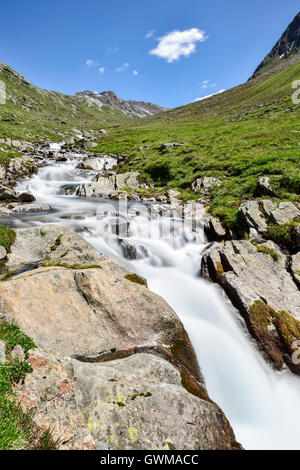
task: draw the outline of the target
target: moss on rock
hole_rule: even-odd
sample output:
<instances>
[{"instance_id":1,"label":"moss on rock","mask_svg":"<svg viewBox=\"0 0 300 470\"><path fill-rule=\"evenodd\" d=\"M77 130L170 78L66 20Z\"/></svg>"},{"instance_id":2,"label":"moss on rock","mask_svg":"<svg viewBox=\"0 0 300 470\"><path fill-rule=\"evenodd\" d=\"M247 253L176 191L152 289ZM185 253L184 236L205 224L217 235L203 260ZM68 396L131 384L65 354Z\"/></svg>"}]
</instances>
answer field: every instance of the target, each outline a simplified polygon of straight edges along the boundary
<instances>
[{"instance_id":1,"label":"moss on rock","mask_svg":"<svg viewBox=\"0 0 300 470\"><path fill-rule=\"evenodd\" d=\"M293 346L294 341L300 340L300 322L289 313L285 311L277 311L269 306L263 300L257 300L252 305L249 311L249 320L252 331L259 343L261 348L266 352L276 368L281 369L285 362L293 372L300 374L300 366L292 363L292 355L294 351Z\"/></svg>"},{"instance_id":2,"label":"moss on rock","mask_svg":"<svg viewBox=\"0 0 300 470\"><path fill-rule=\"evenodd\" d=\"M132 273L124 276L125 279L137 284L142 285L147 287L147 281L145 279L138 275L134 273Z\"/></svg>"}]
</instances>

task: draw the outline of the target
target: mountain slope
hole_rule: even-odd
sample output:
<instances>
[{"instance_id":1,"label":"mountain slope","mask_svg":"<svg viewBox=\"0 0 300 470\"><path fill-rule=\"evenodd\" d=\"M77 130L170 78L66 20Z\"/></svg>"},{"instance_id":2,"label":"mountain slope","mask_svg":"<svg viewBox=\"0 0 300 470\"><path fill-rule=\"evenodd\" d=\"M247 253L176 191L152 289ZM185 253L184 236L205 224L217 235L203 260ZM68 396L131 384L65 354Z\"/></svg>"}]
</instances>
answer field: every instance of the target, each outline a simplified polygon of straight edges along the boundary
<instances>
[{"instance_id":1,"label":"mountain slope","mask_svg":"<svg viewBox=\"0 0 300 470\"><path fill-rule=\"evenodd\" d=\"M153 181L156 185L180 190L184 199L198 198L191 189L192 182L204 176L214 176L222 179L222 184L214 188L211 197L211 209L213 214L220 217L227 226L234 227L238 222L238 207L243 200L253 198L256 192L258 176L269 175L280 199L299 200L300 188L299 166L300 162L300 106L292 103L292 82L300 77L300 62L280 70L275 68L242 85L210 98L151 117L117 126L107 136L102 136L95 151L122 153L128 156L122 171L137 170L147 182ZM182 142L186 145L164 149L161 145L168 142Z\"/></svg>"},{"instance_id":2,"label":"mountain slope","mask_svg":"<svg viewBox=\"0 0 300 470\"><path fill-rule=\"evenodd\" d=\"M300 52L300 12L299 12L280 38L271 51L257 68L252 76L255 77L265 72L269 69L279 64L283 61Z\"/></svg>"},{"instance_id":3,"label":"mountain slope","mask_svg":"<svg viewBox=\"0 0 300 470\"><path fill-rule=\"evenodd\" d=\"M110 106L121 111L126 114L132 117L137 118L153 115L167 110L167 108L162 107L155 104L133 100L125 101L118 97L114 92L110 91L105 91L99 94L87 90L87 91L76 93L75 97L82 102L92 106L96 106L100 108L100 109L104 106Z\"/></svg>"},{"instance_id":4,"label":"mountain slope","mask_svg":"<svg viewBox=\"0 0 300 470\"><path fill-rule=\"evenodd\" d=\"M5 106L0 104L0 137L6 137L36 141L48 138L54 141L74 136L73 128L99 130L130 119L127 115L112 106L103 106L100 110L99 106L93 106L82 103L75 97L64 95L60 93L41 89L33 85L25 78L6 65L0 62L0 80L5 83L7 97Z\"/></svg>"}]
</instances>

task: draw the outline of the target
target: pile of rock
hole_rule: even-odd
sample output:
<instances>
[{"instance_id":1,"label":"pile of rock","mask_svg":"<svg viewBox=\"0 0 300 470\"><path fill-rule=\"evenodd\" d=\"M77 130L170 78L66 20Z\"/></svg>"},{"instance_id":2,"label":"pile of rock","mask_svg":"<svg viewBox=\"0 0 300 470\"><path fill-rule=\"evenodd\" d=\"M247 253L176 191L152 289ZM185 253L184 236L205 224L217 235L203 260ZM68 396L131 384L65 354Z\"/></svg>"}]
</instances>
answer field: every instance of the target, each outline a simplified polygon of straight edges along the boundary
<instances>
[{"instance_id":1,"label":"pile of rock","mask_svg":"<svg viewBox=\"0 0 300 470\"><path fill-rule=\"evenodd\" d=\"M19 325L25 333L33 339L38 348L28 354L34 372L27 374L25 383L16 386L15 392L23 410L35 410L35 419L40 428L51 428L54 439L59 438L61 449L179 449L194 450L239 448L230 425L219 407L209 399L193 348L181 322L173 310L158 296L147 289L143 280L120 265L95 251L92 247L72 231L59 226L52 225L19 230L8 258L6 269L15 272L23 266L23 274L13 275L0 285L0 305L2 317Z\"/></svg>"}]
</instances>

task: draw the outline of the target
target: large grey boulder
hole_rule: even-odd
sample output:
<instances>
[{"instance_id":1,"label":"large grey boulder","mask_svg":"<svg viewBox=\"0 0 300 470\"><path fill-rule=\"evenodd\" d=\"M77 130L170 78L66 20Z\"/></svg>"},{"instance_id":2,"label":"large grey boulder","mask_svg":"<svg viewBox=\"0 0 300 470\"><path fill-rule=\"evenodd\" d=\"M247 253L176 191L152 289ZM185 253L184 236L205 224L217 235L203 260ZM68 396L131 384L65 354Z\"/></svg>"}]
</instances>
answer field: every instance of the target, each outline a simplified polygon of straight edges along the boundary
<instances>
[{"instance_id":1,"label":"large grey boulder","mask_svg":"<svg viewBox=\"0 0 300 470\"><path fill-rule=\"evenodd\" d=\"M300 211L296 205L291 202L280 202L277 206L275 203L275 209L270 212L270 216L274 221L276 224L281 225L296 221L300 222Z\"/></svg>"},{"instance_id":2,"label":"large grey boulder","mask_svg":"<svg viewBox=\"0 0 300 470\"><path fill-rule=\"evenodd\" d=\"M84 363L74 360L72 362L77 403L83 412L96 443L98 449L113 450L132 450L145 449L170 450L175 449L194 450L233 449L236 445L234 437L226 419L217 406L208 400L196 396L188 392L182 385L183 380L179 371L172 365L160 357L148 354L136 354L130 357L103 363Z\"/></svg>"},{"instance_id":3,"label":"large grey boulder","mask_svg":"<svg viewBox=\"0 0 300 470\"><path fill-rule=\"evenodd\" d=\"M222 224L218 218L212 216L206 212L204 215L203 219L204 225L204 229L207 236L210 241L220 241L225 240L229 238L229 235L227 230Z\"/></svg>"},{"instance_id":4,"label":"large grey boulder","mask_svg":"<svg viewBox=\"0 0 300 470\"><path fill-rule=\"evenodd\" d=\"M16 388L16 394L24 411L35 410L35 418L38 425L53 428L54 435L70 436L62 442L62 448L84 449L89 448L107 449L152 449L155 445L159 448L210 449L239 449L231 428L222 411L209 399L193 348L181 322L173 310L158 296L147 289L144 280L105 256L100 254L78 235L63 227L52 225L19 230L9 255L8 266L12 273L5 282L0 282L0 309L2 318L15 323L33 340L40 350L30 353L29 359L34 371L26 376L25 384ZM22 274L14 274L22 264L28 267ZM87 429L83 422L82 412L87 422ZM72 356L72 367L68 366Z\"/></svg>"},{"instance_id":5,"label":"large grey boulder","mask_svg":"<svg viewBox=\"0 0 300 470\"><path fill-rule=\"evenodd\" d=\"M12 271L21 266L31 266L31 270L0 284L0 309L3 316L15 322L34 340L37 345L49 352L54 350L64 355L82 354L90 354L113 348L122 349L147 346L160 351L176 362L172 349L177 340L182 341L183 361L197 376L199 372L195 355L182 324L175 313L164 300L146 288L144 282L117 263L106 257L97 253L86 241L73 232L63 227L51 225L40 227L18 230L16 240L8 257L7 267ZM34 269L41 260L46 260L46 267Z\"/></svg>"},{"instance_id":6,"label":"large grey boulder","mask_svg":"<svg viewBox=\"0 0 300 470\"><path fill-rule=\"evenodd\" d=\"M251 200L244 203L240 205L239 211L242 216L245 223L246 223L250 230L253 229L257 231L261 234L266 234L268 231L268 227L263 213L257 200Z\"/></svg>"},{"instance_id":7,"label":"large grey boulder","mask_svg":"<svg viewBox=\"0 0 300 470\"><path fill-rule=\"evenodd\" d=\"M20 382L14 386L14 391L15 397L24 413L31 413L35 423L42 431L51 430L51 434L53 441L57 441L57 446L58 450L95 450L96 448L94 439L86 424L85 419L76 399L73 381L68 377L68 366L63 364L61 357L58 357L54 350L50 355L40 350L37 349L29 351L28 361L32 368L32 372L27 374L24 383Z\"/></svg>"},{"instance_id":8,"label":"large grey boulder","mask_svg":"<svg viewBox=\"0 0 300 470\"><path fill-rule=\"evenodd\" d=\"M28 213L43 212L47 212L51 211L51 207L47 204L43 203L28 203L30 204L15 205L17 206L13 207L12 212L17 213Z\"/></svg>"},{"instance_id":9,"label":"large grey boulder","mask_svg":"<svg viewBox=\"0 0 300 470\"><path fill-rule=\"evenodd\" d=\"M0 189L0 201L18 201L18 197L14 190L11 188L5 186L1 186Z\"/></svg>"},{"instance_id":10,"label":"large grey boulder","mask_svg":"<svg viewBox=\"0 0 300 470\"><path fill-rule=\"evenodd\" d=\"M270 178L266 176L262 176L258 178L258 193L263 196L271 196L271 197L275 196L275 192L271 185Z\"/></svg>"},{"instance_id":11,"label":"large grey boulder","mask_svg":"<svg viewBox=\"0 0 300 470\"><path fill-rule=\"evenodd\" d=\"M110 170L115 166L117 165L117 159L112 158L108 157L102 157L98 158L97 157L93 158L87 158L82 161L78 166L77 168L96 171Z\"/></svg>"},{"instance_id":12,"label":"large grey boulder","mask_svg":"<svg viewBox=\"0 0 300 470\"><path fill-rule=\"evenodd\" d=\"M112 193L118 192L125 188L137 189L143 186L138 181L139 172L128 172L130 173L118 174L114 175L114 174L101 175L97 176L93 182L89 183L83 183L78 187L76 195L82 197L102 197L100 196L108 197Z\"/></svg>"},{"instance_id":13,"label":"large grey boulder","mask_svg":"<svg viewBox=\"0 0 300 470\"><path fill-rule=\"evenodd\" d=\"M76 195L82 197L96 197L107 196L116 189L115 186L115 180L113 176L106 177L102 176L98 177L96 182L84 183L79 186L77 190Z\"/></svg>"},{"instance_id":14,"label":"large grey boulder","mask_svg":"<svg viewBox=\"0 0 300 470\"><path fill-rule=\"evenodd\" d=\"M298 288L295 283L292 275L287 271L288 259L272 241L257 246L248 241L228 241L222 246L216 246L203 258L202 271L208 273L213 281L217 282L222 286L234 305L238 308L245 319L250 331L273 362L277 368L281 368L285 362L295 372L300 373L300 367L292 364L292 345L293 341L300 338L300 297Z\"/></svg>"}]
</instances>

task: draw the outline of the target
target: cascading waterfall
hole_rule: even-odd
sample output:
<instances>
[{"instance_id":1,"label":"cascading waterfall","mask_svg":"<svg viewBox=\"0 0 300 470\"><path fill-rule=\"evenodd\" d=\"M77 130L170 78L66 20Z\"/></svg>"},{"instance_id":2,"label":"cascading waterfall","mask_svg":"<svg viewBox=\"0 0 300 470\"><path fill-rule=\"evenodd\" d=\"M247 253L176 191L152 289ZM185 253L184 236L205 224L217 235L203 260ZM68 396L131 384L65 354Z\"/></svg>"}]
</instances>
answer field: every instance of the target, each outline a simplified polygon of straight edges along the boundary
<instances>
[{"instance_id":1,"label":"cascading waterfall","mask_svg":"<svg viewBox=\"0 0 300 470\"><path fill-rule=\"evenodd\" d=\"M29 180L22 182L17 189L31 191L39 202L47 202L54 210L51 214L25 215L15 216L14 223L19 227L47 223L59 223L81 232L82 236L98 250L124 263L130 268L146 278L150 289L163 297L179 315L193 343L207 386L210 397L218 403L225 413L234 429L237 438L246 449L300 449L300 440L298 434L298 422L300 418L300 379L287 371L279 373L266 363L249 335L241 318L218 287L210 284L199 277L202 252L207 245L200 223L196 228L182 227L182 221L159 217L149 220L146 209L141 215L132 204L127 214L118 214L118 210L113 202L94 200L58 195L59 188L65 184L78 184L91 181L91 171L81 171L76 168L83 155L79 154L68 154L68 161L61 163L52 163L42 168ZM130 233L121 241L115 234L115 226L123 220ZM60 145L53 144L52 151L60 151ZM66 214L78 216L67 218Z\"/></svg>"}]
</instances>

